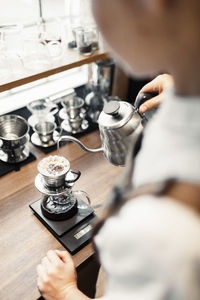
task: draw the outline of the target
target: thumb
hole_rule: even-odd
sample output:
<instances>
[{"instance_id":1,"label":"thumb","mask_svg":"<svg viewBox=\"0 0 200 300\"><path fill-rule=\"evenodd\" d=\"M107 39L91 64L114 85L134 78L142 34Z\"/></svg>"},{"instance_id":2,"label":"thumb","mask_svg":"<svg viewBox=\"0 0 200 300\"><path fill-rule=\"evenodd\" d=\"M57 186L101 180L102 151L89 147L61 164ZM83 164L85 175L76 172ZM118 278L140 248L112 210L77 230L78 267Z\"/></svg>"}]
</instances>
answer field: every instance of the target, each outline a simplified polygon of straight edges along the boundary
<instances>
[{"instance_id":1,"label":"thumb","mask_svg":"<svg viewBox=\"0 0 200 300\"><path fill-rule=\"evenodd\" d=\"M148 100L139 107L139 111L140 113L144 113L154 108L157 108L162 101L163 99L163 93L159 94L159 95Z\"/></svg>"}]
</instances>

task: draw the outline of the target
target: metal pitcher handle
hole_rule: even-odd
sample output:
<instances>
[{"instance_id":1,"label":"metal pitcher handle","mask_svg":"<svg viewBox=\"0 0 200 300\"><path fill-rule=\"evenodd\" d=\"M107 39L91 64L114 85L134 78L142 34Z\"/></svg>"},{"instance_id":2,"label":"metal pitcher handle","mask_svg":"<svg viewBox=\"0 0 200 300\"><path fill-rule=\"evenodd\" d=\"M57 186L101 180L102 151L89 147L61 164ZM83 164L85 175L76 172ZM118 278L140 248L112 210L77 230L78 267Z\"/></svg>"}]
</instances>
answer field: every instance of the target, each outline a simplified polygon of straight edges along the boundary
<instances>
[{"instance_id":1,"label":"metal pitcher handle","mask_svg":"<svg viewBox=\"0 0 200 300\"><path fill-rule=\"evenodd\" d=\"M81 176L81 172L79 170L73 169L69 171L66 176L65 181L68 183L73 183L77 181L80 177ZM76 176L72 179L67 179L68 174L75 174Z\"/></svg>"}]
</instances>

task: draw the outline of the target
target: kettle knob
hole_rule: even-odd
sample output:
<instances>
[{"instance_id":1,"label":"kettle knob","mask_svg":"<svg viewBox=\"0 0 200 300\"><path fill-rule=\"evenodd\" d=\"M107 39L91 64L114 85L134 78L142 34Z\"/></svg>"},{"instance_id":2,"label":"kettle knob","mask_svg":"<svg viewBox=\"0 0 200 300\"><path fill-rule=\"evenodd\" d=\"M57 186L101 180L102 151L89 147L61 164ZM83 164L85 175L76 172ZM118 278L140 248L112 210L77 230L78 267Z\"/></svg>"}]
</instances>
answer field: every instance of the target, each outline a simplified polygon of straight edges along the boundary
<instances>
[{"instance_id":1,"label":"kettle knob","mask_svg":"<svg viewBox=\"0 0 200 300\"><path fill-rule=\"evenodd\" d=\"M111 101L107 103L106 103L103 109L103 111L105 114L112 115L116 115L118 112L120 108L120 105L118 101Z\"/></svg>"}]
</instances>

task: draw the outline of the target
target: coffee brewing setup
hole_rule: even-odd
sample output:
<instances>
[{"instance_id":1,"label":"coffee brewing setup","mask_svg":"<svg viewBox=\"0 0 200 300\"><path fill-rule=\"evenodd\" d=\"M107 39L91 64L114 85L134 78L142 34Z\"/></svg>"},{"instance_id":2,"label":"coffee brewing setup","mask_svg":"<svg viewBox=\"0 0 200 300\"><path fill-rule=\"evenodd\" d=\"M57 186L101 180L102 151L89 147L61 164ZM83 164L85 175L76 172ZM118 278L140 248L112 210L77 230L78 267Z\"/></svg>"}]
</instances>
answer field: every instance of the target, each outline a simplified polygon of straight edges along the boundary
<instances>
[{"instance_id":1,"label":"coffee brewing setup","mask_svg":"<svg viewBox=\"0 0 200 300\"><path fill-rule=\"evenodd\" d=\"M31 204L30 207L34 213L39 219L52 233L61 243L64 247L68 249L72 254L76 252L87 243L91 236L92 225L96 217L93 209L90 204L90 199L87 193L83 191L74 191L73 188L75 183L79 178L81 174L79 170L70 169L70 162L64 157L56 155L47 157L41 160L38 165L38 173L35 179L35 186L42 195L42 198ZM60 141L65 140L75 142L84 150L91 153L102 152L107 160L111 163L117 166L121 166L125 165L126 158L130 144L136 142L138 137L143 130L143 126L147 119L145 115L141 115L138 110L139 106L147 100L153 95L142 94L136 101L135 107L128 102L120 101L111 101L106 104L98 119L102 147L95 149L90 149L85 146L77 139L71 136L61 136L58 141L58 146Z\"/></svg>"},{"instance_id":2,"label":"coffee brewing setup","mask_svg":"<svg viewBox=\"0 0 200 300\"><path fill-rule=\"evenodd\" d=\"M38 200L30 205L33 212L38 218L60 242L65 247L73 254L77 252L81 247L87 243L91 236L92 225L96 217L93 209L90 204L90 199L87 193L83 191L74 191L73 187L75 183L81 175L81 171L70 169L70 163L65 157L54 155L55 156L50 156L41 160L38 165L38 173L35 179L35 186L42 195L41 199Z\"/></svg>"}]
</instances>

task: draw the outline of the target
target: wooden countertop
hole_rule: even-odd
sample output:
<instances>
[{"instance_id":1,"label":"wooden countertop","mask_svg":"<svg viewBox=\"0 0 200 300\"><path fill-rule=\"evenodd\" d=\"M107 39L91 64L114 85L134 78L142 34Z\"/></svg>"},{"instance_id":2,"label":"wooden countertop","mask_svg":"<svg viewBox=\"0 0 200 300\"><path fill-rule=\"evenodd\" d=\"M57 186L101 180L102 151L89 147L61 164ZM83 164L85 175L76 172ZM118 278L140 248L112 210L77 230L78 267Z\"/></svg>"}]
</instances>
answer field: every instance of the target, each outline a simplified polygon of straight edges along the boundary
<instances>
[{"instance_id":1,"label":"wooden countertop","mask_svg":"<svg viewBox=\"0 0 200 300\"><path fill-rule=\"evenodd\" d=\"M37 173L37 164L45 155L32 146L33 150L38 159L22 167L19 172L12 172L0 178L0 276L0 299L6 300L23 299L36 300L39 296L36 284L36 267L49 249L64 249L62 246L38 219L34 216L29 207L29 204L39 199L41 195L36 189L34 185L34 180ZM90 195L91 199L92 205L104 202L112 186L122 169L111 165L104 157L102 153L93 154L84 152L75 143L70 143L60 148L60 154L66 157L71 162L71 168L78 168L83 174L75 185L75 189L80 189L85 191ZM92 244L90 243L72 257L77 267L93 254ZM80 140L89 147L97 147L100 145L99 132L96 131L84 136ZM96 209L96 215L101 214L101 209ZM56 154L56 150L50 154Z\"/></svg>"}]
</instances>

